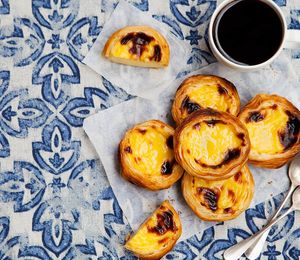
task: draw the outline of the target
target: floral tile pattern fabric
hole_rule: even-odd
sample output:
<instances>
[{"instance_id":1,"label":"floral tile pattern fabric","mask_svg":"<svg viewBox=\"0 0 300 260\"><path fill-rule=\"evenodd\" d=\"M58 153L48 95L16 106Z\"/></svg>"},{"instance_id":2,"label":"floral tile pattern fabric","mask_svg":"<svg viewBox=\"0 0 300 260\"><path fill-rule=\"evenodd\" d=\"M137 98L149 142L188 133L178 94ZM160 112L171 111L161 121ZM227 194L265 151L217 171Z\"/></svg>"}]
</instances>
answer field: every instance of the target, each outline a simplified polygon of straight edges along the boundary
<instances>
[{"instance_id":1,"label":"floral tile pattern fabric","mask_svg":"<svg viewBox=\"0 0 300 260\"><path fill-rule=\"evenodd\" d=\"M82 129L83 120L93 113L132 98L118 86L104 78L97 75L81 62L99 34L104 24L117 4L117 0L0 0L0 259L136 259L122 248L125 238L132 231L126 220L110 187L96 153ZM186 68L181 75L200 68L215 61L209 51L207 44L207 26L211 15L217 4L215 0L129 0L133 5L143 11L149 13L157 20L167 25L172 33L181 40L190 44L190 56L185 62ZM236 220L226 223L221 223L180 243L164 258L169 259L222 259L223 250L255 232L263 225L281 201L283 195L279 194L273 199L248 210ZM300 216L298 212L290 215L271 230L267 243L260 259L300 259ZM289 28L300 29L300 3L296 0L275 0L286 15ZM296 70L300 68L300 51L289 51Z\"/></svg>"}]
</instances>

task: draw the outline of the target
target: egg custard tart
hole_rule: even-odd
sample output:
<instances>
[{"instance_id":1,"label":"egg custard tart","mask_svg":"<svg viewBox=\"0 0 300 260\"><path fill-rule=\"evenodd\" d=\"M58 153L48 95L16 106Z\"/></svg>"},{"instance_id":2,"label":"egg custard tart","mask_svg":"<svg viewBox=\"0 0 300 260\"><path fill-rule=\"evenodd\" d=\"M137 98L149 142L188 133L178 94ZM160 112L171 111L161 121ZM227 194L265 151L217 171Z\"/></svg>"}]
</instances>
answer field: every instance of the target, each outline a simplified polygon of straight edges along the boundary
<instances>
[{"instance_id":1,"label":"egg custard tart","mask_svg":"<svg viewBox=\"0 0 300 260\"><path fill-rule=\"evenodd\" d=\"M240 171L233 176L227 179L215 181L206 180L192 176L186 173L185 174L182 180L182 189L183 195L187 203L197 216L203 220L210 221L224 221L236 218L240 214L248 208L252 199L254 191L254 182L253 177L247 165L244 165Z\"/></svg>"},{"instance_id":2,"label":"egg custard tart","mask_svg":"<svg viewBox=\"0 0 300 260\"><path fill-rule=\"evenodd\" d=\"M173 142L174 129L170 126L158 120L151 120L135 126L126 133L119 146L119 155L121 167L121 173L124 178L135 184L151 190L157 190L169 188L172 185L182 176L183 170L174 159Z\"/></svg>"},{"instance_id":3,"label":"egg custard tart","mask_svg":"<svg viewBox=\"0 0 300 260\"><path fill-rule=\"evenodd\" d=\"M169 202L170 201L164 201L145 222L141 225L136 233L129 239L125 245L125 248L131 251L141 259L159 259L171 250L181 235L182 231L182 227L181 222L179 216L175 210Z\"/></svg>"},{"instance_id":4,"label":"egg custard tart","mask_svg":"<svg viewBox=\"0 0 300 260\"><path fill-rule=\"evenodd\" d=\"M239 119L227 113L214 110L207 108L195 112L185 119L175 131L174 140L174 151L176 160L189 174L210 180L215 180L229 178L240 170L242 166L246 163L250 149L250 143L247 130Z\"/></svg>"},{"instance_id":5,"label":"egg custard tart","mask_svg":"<svg viewBox=\"0 0 300 260\"><path fill-rule=\"evenodd\" d=\"M172 109L172 115L176 123L178 124L193 112L198 110L201 108L210 108L221 111L230 113L231 114L237 116L240 110L240 100L239 96L235 87L232 83L225 79L217 76L211 75L196 75L188 78L183 81L177 90L173 104Z\"/></svg>"},{"instance_id":6,"label":"egg custard tart","mask_svg":"<svg viewBox=\"0 0 300 260\"><path fill-rule=\"evenodd\" d=\"M249 162L261 167L272 168L277 168L282 166L299 153L300 149L300 112L296 107L285 98L275 95L259 94L252 99L244 108L238 117L244 124L248 130L251 143L251 150L249 156Z\"/></svg>"},{"instance_id":7,"label":"egg custard tart","mask_svg":"<svg viewBox=\"0 0 300 260\"><path fill-rule=\"evenodd\" d=\"M110 60L114 62L134 66L159 68L168 66L170 57L170 51L168 43L164 37L159 32L152 28L147 26L129 26L121 29L113 33L106 43L103 51L103 55Z\"/></svg>"}]
</instances>

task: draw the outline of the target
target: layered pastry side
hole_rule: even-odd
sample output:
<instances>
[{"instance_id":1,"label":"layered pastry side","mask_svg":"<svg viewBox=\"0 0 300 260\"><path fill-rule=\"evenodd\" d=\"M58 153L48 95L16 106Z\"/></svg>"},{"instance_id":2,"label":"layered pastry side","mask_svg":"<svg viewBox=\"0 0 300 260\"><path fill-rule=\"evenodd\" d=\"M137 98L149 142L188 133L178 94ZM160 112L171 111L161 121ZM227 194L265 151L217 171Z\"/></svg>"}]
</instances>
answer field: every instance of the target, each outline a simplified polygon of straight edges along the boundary
<instances>
[{"instance_id":1,"label":"layered pastry side","mask_svg":"<svg viewBox=\"0 0 300 260\"><path fill-rule=\"evenodd\" d=\"M253 177L247 165L244 165L240 171L233 176L227 179L215 181L204 180L204 179L195 177L185 173L182 182L182 189L183 195L187 203L197 216L203 220L210 221L224 221L236 218L239 215L248 208L252 199L254 191L254 182Z\"/></svg>"},{"instance_id":2,"label":"layered pastry side","mask_svg":"<svg viewBox=\"0 0 300 260\"><path fill-rule=\"evenodd\" d=\"M151 120L135 126L131 129L127 131L119 146L119 156L121 167L121 173L124 178L137 185L152 190L157 190L169 188L172 185L181 177L184 171L174 159L173 142L174 129L170 126L158 120Z\"/></svg>"},{"instance_id":3,"label":"layered pastry side","mask_svg":"<svg viewBox=\"0 0 300 260\"><path fill-rule=\"evenodd\" d=\"M103 55L110 60L114 62L134 66L159 68L168 66L170 58L170 49L167 41L161 33L154 29L148 26L129 26L121 29L112 34L106 43L103 51Z\"/></svg>"},{"instance_id":4,"label":"layered pastry side","mask_svg":"<svg viewBox=\"0 0 300 260\"><path fill-rule=\"evenodd\" d=\"M145 222L141 225L137 231L125 244L125 248L131 251L141 259L159 259L171 250L181 235L182 231L182 227L180 219L178 214L169 201L164 201Z\"/></svg>"},{"instance_id":5,"label":"layered pastry side","mask_svg":"<svg viewBox=\"0 0 300 260\"><path fill-rule=\"evenodd\" d=\"M239 117L248 130L251 143L251 150L249 156L249 163L255 164L257 166L269 168L278 168L285 164L299 153L300 149L300 112L294 105L285 98L275 95L259 94L252 99L244 108L240 114Z\"/></svg>"},{"instance_id":6,"label":"layered pastry side","mask_svg":"<svg viewBox=\"0 0 300 260\"><path fill-rule=\"evenodd\" d=\"M235 87L232 83L225 79L217 76L211 75L196 75L188 78L183 81L177 90L173 104L172 109L172 115L176 123L178 124L184 119L192 113L202 108L211 108L220 111L229 113L233 115L237 116L240 110L240 99L237 91Z\"/></svg>"},{"instance_id":7,"label":"layered pastry side","mask_svg":"<svg viewBox=\"0 0 300 260\"><path fill-rule=\"evenodd\" d=\"M174 140L174 150L176 161L184 168L186 172L194 176L203 178L209 180L217 180L231 177L238 172L247 161L250 148L250 143L247 130L244 125L240 122L238 118L227 113L214 110L208 108L206 109L201 109L195 112L188 117L179 125L175 131Z\"/></svg>"}]
</instances>

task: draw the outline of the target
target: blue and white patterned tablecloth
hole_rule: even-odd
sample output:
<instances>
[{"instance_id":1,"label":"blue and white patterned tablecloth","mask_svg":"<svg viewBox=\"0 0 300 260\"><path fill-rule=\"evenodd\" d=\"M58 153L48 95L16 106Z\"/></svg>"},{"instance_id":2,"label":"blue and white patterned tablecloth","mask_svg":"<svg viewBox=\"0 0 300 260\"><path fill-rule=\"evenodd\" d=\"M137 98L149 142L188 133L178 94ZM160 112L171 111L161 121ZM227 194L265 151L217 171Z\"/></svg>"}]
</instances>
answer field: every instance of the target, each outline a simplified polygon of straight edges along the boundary
<instances>
[{"instance_id":1,"label":"blue and white patterned tablecloth","mask_svg":"<svg viewBox=\"0 0 300 260\"><path fill-rule=\"evenodd\" d=\"M126 236L131 230L119 206L104 174L96 153L83 131L82 126L84 118L94 113L130 98L130 96L111 82L97 75L81 62L117 3L113 0L0 0L0 259L136 259L129 252L125 252L122 246ZM207 24L217 2L212 0L135 0L130 2L143 11L152 14L155 18L169 26L170 30L180 39L189 43L190 52L185 71L192 71L215 61L209 52L207 46ZM267 202L248 210L236 220L219 224L202 232L179 244L165 257L169 259L221 259L222 251L238 241L254 233L263 225L282 199L282 194ZM296 213L290 215L271 231L261 259L300 259L300 214ZM300 29L300 0L276 0L286 15L289 28ZM294 51L289 54L296 70L300 70L300 52Z\"/></svg>"}]
</instances>

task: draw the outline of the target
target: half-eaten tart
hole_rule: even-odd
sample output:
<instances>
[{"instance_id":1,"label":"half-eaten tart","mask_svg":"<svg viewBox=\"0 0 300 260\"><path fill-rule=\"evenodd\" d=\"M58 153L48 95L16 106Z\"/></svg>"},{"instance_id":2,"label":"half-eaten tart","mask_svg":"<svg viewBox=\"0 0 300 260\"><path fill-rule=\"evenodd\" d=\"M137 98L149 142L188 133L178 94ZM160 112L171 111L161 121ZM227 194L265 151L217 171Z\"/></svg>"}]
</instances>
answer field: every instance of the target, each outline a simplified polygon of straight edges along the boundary
<instances>
[{"instance_id":1,"label":"half-eaten tart","mask_svg":"<svg viewBox=\"0 0 300 260\"><path fill-rule=\"evenodd\" d=\"M144 223L140 227L136 233L130 238L125 245L125 248L131 251L141 259L159 259L171 250L181 235L182 229L181 222L179 216L175 210L169 202L170 201L164 201Z\"/></svg>"},{"instance_id":2,"label":"half-eaten tart","mask_svg":"<svg viewBox=\"0 0 300 260\"><path fill-rule=\"evenodd\" d=\"M240 214L248 208L252 199L254 191L254 182L253 177L247 165L244 165L240 171L233 176L227 179L215 181L210 181L195 177L185 173L185 174L182 180L182 189L183 195L187 203L197 216L203 220L210 221L224 221L236 218Z\"/></svg>"},{"instance_id":3,"label":"half-eaten tart","mask_svg":"<svg viewBox=\"0 0 300 260\"><path fill-rule=\"evenodd\" d=\"M210 108L221 111L230 113L231 114L237 116L240 110L240 99L237 91L235 87L232 83L225 79L217 76L211 75L196 75L188 78L183 81L177 90L173 104L172 109L172 115L174 120L178 124L193 112L198 110L201 108Z\"/></svg>"},{"instance_id":4,"label":"half-eaten tart","mask_svg":"<svg viewBox=\"0 0 300 260\"><path fill-rule=\"evenodd\" d=\"M128 26L119 30L112 34L106 43L103 51L103 55L110 60L114 62L133 66L144 67L148 67L159 68L168 66L170 58L170 51L168 43L161 33L152 28L148 26Z\"/></svg>"},{"instance_id":5,"label":"half-eaten tart","mask_svg":"<svg viewBox=\"0 0 300 260\"><path fill-rule=\"evenodd\" d=\"M278 168L285 164L299 153L300 149L300 112L293 104L286 99L277 95L259 94L252 99L244 108L240 114L239 117L248 130L251 143L251 150L249 156L249 162L261 167L272 168Z\"/></svg>"},{"instance_id":6,"label":"half-eaten tart","mask_svg":"<svg viewBox=\"0 0 300 260\"><path fill-rule=\"evenodd\" d=\"M174 129L170 126L158 120L150 120L135 126L131 129L127 131L119 146L119 156L121 167L121 173L124 178L135 184L151 190L157 190L169 188L172 185L181 177L184 171L174 159L173 142Z\"/></svg>"},{"instance_id":7,"label":"half-eaten tart","mask_svg":"<svg viewBox=\"0 0 300 260\"><path fill-rule=\"evenodd\" d=\"M250 143L247 130L237 117L235 117L228 113L214 110L208 108L196 111L184 120L175 131L174 140L174 151L177 162L184 168L186 172L194 176L204 178L210 180L217 180L231 177L240 170L247 160L250 149Z\"/></svg>"}]
</instances>

